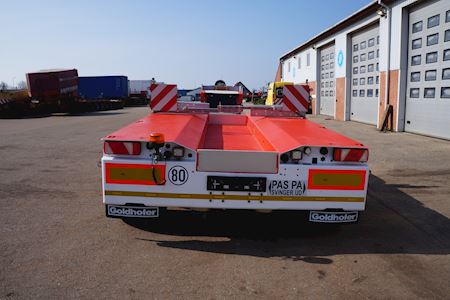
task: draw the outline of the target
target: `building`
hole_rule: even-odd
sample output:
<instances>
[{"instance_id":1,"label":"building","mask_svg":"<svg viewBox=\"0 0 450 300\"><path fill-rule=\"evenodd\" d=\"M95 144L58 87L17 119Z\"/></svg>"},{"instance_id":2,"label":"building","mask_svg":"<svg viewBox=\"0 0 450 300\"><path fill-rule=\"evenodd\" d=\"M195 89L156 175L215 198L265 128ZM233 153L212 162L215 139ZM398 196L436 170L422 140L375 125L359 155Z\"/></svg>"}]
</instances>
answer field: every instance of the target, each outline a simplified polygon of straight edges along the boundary
<instances>
[{"instance_id":1,"label":"building","mask_svg":"<svg viewBox=\"0 0 450 300\"><path fill-rule=\"evenodd\" d=\"M431 1L409 0L394 1L374 1L335 25L318 34L294 49L281 56L276 80L304 83L308 82L313 91L313 113L332 116L338 120L353 120L381 127L390 106L393 111L388 115L389 127L395 131L407 131L446 139L450 139L450 0Z\"/></svg>"},{"instance_id":2,"label":"building","mask_svg":"<svg viewBox=\"0 0 450 300\"><path fill-rule=\"evenodd\" d=\"M239 82L238 82L233 86L240 86L242 90L243 94L244 99L245 98L247 98L251 97L252 93L240 80Z\"/></svg>"}]
</instances>

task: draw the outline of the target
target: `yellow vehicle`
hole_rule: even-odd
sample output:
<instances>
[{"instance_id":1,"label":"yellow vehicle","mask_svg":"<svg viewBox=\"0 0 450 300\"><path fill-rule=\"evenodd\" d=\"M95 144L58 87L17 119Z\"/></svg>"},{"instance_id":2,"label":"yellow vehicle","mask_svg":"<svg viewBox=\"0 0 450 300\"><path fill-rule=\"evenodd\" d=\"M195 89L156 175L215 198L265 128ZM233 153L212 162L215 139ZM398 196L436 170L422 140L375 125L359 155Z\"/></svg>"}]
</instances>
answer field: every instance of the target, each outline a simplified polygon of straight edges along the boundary
<instances>
[{"instance_id":1,"label":"yellow vehicle","mask_svg":"<svg viewBox=\"0 0 450 300\"><path fill-rule=\"evenodd\" d=\"M272 105L276 104L274 102L276 98L282 98L283 94L283 87L286 85L292 85L295 83L291 82L271 82L269 85L265 105Z\"/></svg>"}]
</instances>

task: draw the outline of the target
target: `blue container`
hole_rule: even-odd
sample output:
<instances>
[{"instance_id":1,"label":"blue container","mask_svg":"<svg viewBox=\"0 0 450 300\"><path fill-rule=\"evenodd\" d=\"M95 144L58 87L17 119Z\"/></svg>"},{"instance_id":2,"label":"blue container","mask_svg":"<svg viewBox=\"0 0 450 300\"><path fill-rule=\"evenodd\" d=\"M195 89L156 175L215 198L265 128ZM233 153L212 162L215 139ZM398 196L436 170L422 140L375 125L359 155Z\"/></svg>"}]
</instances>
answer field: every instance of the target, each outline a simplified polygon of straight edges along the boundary
<instances>
[{"instance_id":1,"label":"blue container","mask_svg":"<svg viewBox=\"0 0 450 300\"><path fill-rule=\"evenodd\" d=\"M79 77L78 92L80 97L84 99L119 99L128 97L128 78L125 76L93 76L91 77Z\"/></svg>"}]
</instances>

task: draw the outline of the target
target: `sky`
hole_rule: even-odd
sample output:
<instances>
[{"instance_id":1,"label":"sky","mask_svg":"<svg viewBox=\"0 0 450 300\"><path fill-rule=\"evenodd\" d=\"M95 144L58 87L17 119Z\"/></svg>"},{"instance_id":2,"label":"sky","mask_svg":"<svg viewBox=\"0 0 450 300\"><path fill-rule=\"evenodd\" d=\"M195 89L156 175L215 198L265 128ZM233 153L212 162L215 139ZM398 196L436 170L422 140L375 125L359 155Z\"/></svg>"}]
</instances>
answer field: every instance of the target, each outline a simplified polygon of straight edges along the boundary
<instances>
[{"instance_id":1,"label":"sky","mask_svg":"<svg viewBox=\"0 0 450 300\"><path fill-rule=\"evenodd\" d=\"M240 80L251 89L261 87L274 80L279 57L325 29L333 25L370 2L369 0L321 0L311 5L311 1L278 1L274 0L248 1L243 0L201 1L162 0L148 1L85 0L71 1L36 0L31 1L0 0L0 80L10 85L25 80L25 73L50 68L76 68L80 76L125 75L130 79L151 79L178 84L179 88L192 88L205 84L213 84L219 78L231 85Z\"/></svg>"}]
</instances>

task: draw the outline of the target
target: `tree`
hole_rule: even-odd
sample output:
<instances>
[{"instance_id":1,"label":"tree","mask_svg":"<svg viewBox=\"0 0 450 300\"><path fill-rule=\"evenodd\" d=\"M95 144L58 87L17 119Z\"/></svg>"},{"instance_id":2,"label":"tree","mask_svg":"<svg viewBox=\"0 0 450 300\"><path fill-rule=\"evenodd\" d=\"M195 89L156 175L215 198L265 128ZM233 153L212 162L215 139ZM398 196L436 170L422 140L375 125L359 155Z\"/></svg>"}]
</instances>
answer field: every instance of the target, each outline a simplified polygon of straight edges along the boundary
<instances>
[{"instance_id":1,"label":"tree","mask_svg":"<svg viewBox=\"0 0 450 300\"><path fill-rule=\"evenodd\" d=\"M21 81L17 84L17 88L20 89L27 89L27 85L25 81L21 80L23 81Z\"/></svg>"},{"instance_id":2,"label":"tree","mask_svg":"<svg viewBox=\"0 0 450 300\"><path fill-rule=\"evenodd\" d=\"M1 83L0 81L0 89L1 91L9 89L8 88L8 84L2 81Z\"/></svg>"}]
</instances>

